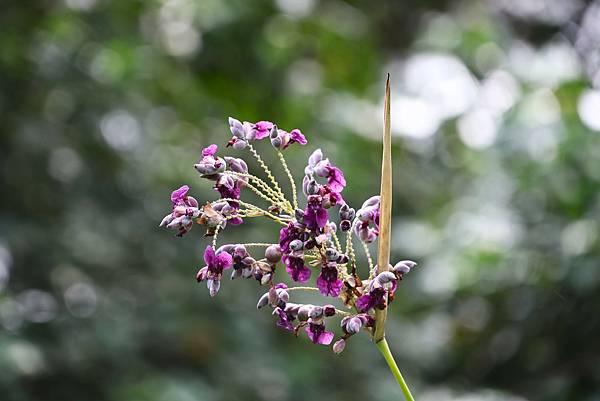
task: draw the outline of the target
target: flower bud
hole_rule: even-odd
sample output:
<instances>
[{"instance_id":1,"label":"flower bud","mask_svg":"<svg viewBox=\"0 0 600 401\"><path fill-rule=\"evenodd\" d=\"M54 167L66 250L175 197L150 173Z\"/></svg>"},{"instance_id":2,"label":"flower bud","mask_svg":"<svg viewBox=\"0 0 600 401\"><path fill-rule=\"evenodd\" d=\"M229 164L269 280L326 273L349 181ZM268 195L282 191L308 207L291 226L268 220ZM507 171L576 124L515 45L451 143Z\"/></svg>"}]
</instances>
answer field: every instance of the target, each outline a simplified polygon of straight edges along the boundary
<instances>
[{"instance_id":1,"label":"flower bud","mask_svg":"<svg viewBox=\"0 0 600 401\"><path fill-rule=\"evenodd\" d=\"M302 305L298 310L298 319L301 321L306 321L309 319L313 306L311 305Z\"/></svg>"},{"instance_id":2,"label":"flower bud","mask_svg":"<svg viewBox=\"0 0 600 401\"><path fill-rule=\"evenodd\" d=\"M248 167L245 161L239 158L229 157L225 157L225 160L227 164L227 167L231 170L238 173L248 173ZM235 149L235 144L234 147Z\"/></svg>"},{"instance_id":3,"label":"flower bud","mask_svg":"<svg viewBox=\"0 0 600 401\"><path fill-rule=\"evenodd\" d=\"M209 293L211 297L215 297L217 294L220 288L220 280L212 279L208 279L207 282L207 288L209 289Z\"/></svg>"},{"instance_id":4,"label":"flower bud","mask_svg":"<svg viewBox=\"0 0 600 401\"><path fill-rule=\"evenodd\" d=\"M244 131L242 123L238 120L234 118L230 117L228 118L229 122L230 130L233 136L237 138L244 138Z\"/></svg>"},{"instance_id":5,"label":"flower bud","mask_svg":"<svg viewBox=\"0 0 600 401\"><path fill-rule=\"evenodd\" d=\"M340 223L340 227L341 231L346 232L350 230L352 224L350 220L342 220Z\"/></svg>"},{"instance_id":6,"label":"flower bud","mask_svg":"<svg viewBox=\"0 0 600 401\"><path fill-rule=\"evenodd\" d=\"M258 310L265 306L269 304L269 292L267 292L260 297L258 302L256 306Z\"/></svg>"},{"instance_id":7,"label":"flower bud","mask_svg":"<svg viewBox=\"0 0 600 401\"><path fill-rule=\"evenodd\" d=\"M393 267L393 271L399 274L405 274L409 272L410 272L411 268L417 265L417 263L413 261L408 260L404 260L399 262Z\"/></svg>"},{"instance_id":8,"label":"flower bud","mask_svg":"<svg viewBox=\"0 0 600 401\"><path fill-rule=\"evenodd\" d=\"M325 305L323 308L323 312L326 317L330 317L335 315L336 314L336 310L334 306L332 305Z\"/></svg>"},{"instance_id":9,"label":"flower bud","mask_svg":"<svg viewBox=\"0 0 600 401\"><path fill-rule=\"evenodd\" d=\"M276 263L280 261L282 256L282 254L280 246L276 244L273 244L266 248L265 253L265 258L271 263Z\"/></svg>"},{"instance_id":10,"label":"flower bud","mask_svg":"<svg viewBox=\"0 0 600 401\"><path fill-rule=\"evenodd\" d=\"M232 147L237 150L242 150L246 148L248 144L245 140L241 139L237 139L233 141L233 143Z\"/></svg>"},{"instance_id":11,"label":"flower bud","mask_svg":"<svg viewBox=\"0 0 600 401\"><path fill-rule=\"evenodd\" d=\"M334 248L328 248L326 251L326 256L329 261L336 261L339 256L339 252Z\"/></svg>"},{"instance_id":12,"label":"flower bud","mask_svg":"<svg viewBox=\"0 0 600 401\"><path fill-rule=\"evenodd\" d=\"M292 251L298 251L302 250L304 245L301 240L297 240L297 239L290 242L289 246Z\"/></svg>"},{"instance_id":13,"label":"flower bud","mask_svg":"<svg viewBox=\"0 0 600 401\"><path fill-rule=\"evenodd\" d=\"M316 320L322 318L324 313L324 308L320 306L313 306L310 310L309 315L310 319Z\"/></svg>"},{"instance_id":14,"label":"flower bud","mask_svg":"<svg viewBox=\"0 0 600 401\"><path fill-rule=\"evenodd\" d=\"M345 331L349 334L355 334L359 332L362 327L362 322L360 318L356 317L352 317L346 322L345 327Z\"/></svg>"},{"instance_id":15,"label":"flower bud","mask_svg":"<svg viewBox=\"0 0 600 401\"><path fill-rule=\"evenodd\" d=\"M339 211L339 215L341 220L353 220L356 214L355 210L348 205L349 204L346 204L342 205Z\"/></svg>"},{"instance_id":16,"label":"flower bud","mask_svg":"<svg viewBox=\"0 0 600 401\"><path fill-rule=\"evenodd\" d=\"M319 177L327 177L329 174L330 168L330 164L328 159L324 159L326 160L322 160L316 164L313 168L314 174L318 176Z\"/></svg>"},{"instance_id":17,"label":"flower bud","mask_svg":"<svg viewBox=\"0 0 600 401\"><path fill-rule=\"evenodd\" d=\"M286 290L288 289L277 289L276 291L278 299L284 303L287 303L289 300L289 292Z\"/></svg>"},{"instance_id":18,"label":"flower bud","mask_svg":"<svg viewBox=\"0 0 600 401\"><path fill-rule=\"evenodd\" d=\"M306 192L307 195L316 195L319 193L320 187L318 183L314 180L310 180L307 185Z\"/></svg>"},{"instance_id":19,"label":"flower bud","mask_svg":"<svg viewBox=\"0 0 600 401\"><path fill-rule=\"evenodd\" d=\"M344 339L339 339L341 340L336 341L333 346L332 348L334 353L336 354L340 354L345 348L346 343Z\"/></svg>"},{"instance_id":20,"label":"flower bud","mask_svg":"<svg viewBox=\"0 0 600 401\"><path fill-rule=\"evenodd\" d=\"M295 219L299 222L302 223L304 218L304 210L297 208L296 210L295 208L294 215Z\"/></svg>"}]
</instances>

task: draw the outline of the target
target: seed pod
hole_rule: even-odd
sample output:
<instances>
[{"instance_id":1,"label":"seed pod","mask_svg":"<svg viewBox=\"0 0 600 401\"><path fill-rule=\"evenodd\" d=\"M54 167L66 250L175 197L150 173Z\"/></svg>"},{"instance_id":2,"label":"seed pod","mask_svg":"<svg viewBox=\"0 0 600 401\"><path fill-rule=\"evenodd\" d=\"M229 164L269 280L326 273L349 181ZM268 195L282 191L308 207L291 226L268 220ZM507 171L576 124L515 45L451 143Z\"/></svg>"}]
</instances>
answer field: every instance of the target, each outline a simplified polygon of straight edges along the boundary
<instances>
[{"instance_id":1,"label":"seed pod","mask_svg":"<svg viewBox=\"0 0 600 401\"><path fill-rule=\"evenodd\" d=\"M282 254L280 246L276 244L273 244L266 248L265 253L265 258L271 263L276 263L280 261L282 256Z\"/></svg>"},{"instance_id":2,"label":"seed pod","mask_svg":"<svg viewBox=\"0 0 600 401\"><path fill-rule=\"evenodd\" d=\"M340 354L345 348L346 343L344 339L339 339L341 340L336 341L333 346L332 348L334 353L336 354Z\"/></svg>"}]
</instances>

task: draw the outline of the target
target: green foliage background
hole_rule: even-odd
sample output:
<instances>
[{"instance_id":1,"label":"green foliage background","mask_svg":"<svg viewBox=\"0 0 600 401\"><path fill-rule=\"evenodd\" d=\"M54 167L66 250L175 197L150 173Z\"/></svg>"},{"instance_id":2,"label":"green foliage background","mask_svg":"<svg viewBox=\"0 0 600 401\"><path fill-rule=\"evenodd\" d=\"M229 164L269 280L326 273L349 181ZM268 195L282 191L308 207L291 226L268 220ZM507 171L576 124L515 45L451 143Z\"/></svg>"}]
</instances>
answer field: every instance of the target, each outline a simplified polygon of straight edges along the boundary
<instances>
[{"instance_id":1,"label":"green foliage background","mask_svg":"<svg viewBox=\"0 0 600 401\"><path fill-rule=\"evenodd\" d=\"M378 189L382 93L385 72L393 73L395 187L393 260L411 258L421 263L401 285L389 316L388 339L418 400L600 400L599 286L600 131L598 93L588 77L594 78L593 33L584 27L599 25L598 4L579 1L357 1L176 0L152 1L67 0L7 1L0 8L0 399L4 401L49 400L187 401L198 400L393 400L401 395L379 355L366 336L353 338L342 356L277 329L267 311L254 311L261 290L252 282L226 281L216 300L193 280L207 241L197 227L181 240L156 226L170 208L169 191L186 182L199 200L216 198L208 183L200 181L192 166L208 143L226 144L228 115L251 121L269 119L286 128L300 127L310 140L307 148L293 147L286 154L299 180L309 152L319 147L345 172L349 185L344 196L355 208ZM274 224L253 222L224 232L222 241L276 240ZM258 146L266 161L277 165L266 144Z\"/></svg>"}]
</instances>

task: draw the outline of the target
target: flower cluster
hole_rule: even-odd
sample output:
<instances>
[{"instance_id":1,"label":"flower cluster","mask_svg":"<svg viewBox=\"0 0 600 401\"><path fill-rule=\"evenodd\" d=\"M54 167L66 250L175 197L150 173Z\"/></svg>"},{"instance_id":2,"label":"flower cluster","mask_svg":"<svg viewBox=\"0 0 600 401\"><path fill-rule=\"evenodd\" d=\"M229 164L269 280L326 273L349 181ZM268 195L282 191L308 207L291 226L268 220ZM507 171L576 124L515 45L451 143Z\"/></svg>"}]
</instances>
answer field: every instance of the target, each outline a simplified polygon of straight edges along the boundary
<instances>
[{"instance_id":1,"label":"flower cluster","mask_svg":"<svg viewBox=\"0 0 600 401\"><path fill-rule=\"evenodd\" d=\"M212 244L207 246L204 252L204 265L196 274L197 281L206 282L210 295L214 297L219 292L224 271L231 268L231 279L242 278L253 279L269 289L259 299L257 308L270 307L277 318L276 325L297 335L303 330L314 344L331 345L336 334L326 328L327 322L336 317L341 317L341 335L333 345L334 352L339 353L344 349L349 338L363 330L373 333L375 325L374 311L385 309L393 299L399 283L417 263L410 261L402 261L382 271L372 264L368 246L379 236L380 196L369 197L357 211L347 204L342 194L346 186L346 180L341 169L334 165L319 148L309 156L301 186L303 198L299 199L294 178L281 152L293 144L307 145L306 137L297 128L287 131L268 121L250 122L229 118L229 126L232 137L226 144L239 151L248 150L264 173L264 178L250 173L246 162L239 158L219 155L217 145L213 144L203 149L200 160L193 166L202 178L210 181L219 197L200 206L197 200L188 195L189 187L185 185L171 193L172 210L159 225L177 231L177 236L182 236L190 231L194 223L206 227L206 236L212 237ZM216 245L219 235L229 224L239 225L249 218L265 217L280 225L277 241L273 242ZM290 200L284 193L281 186L253 146L267 138L277 154L282 170L289 177L292 196ZM327 297L340 299L343 311L329 304L323 306L290 302L291 294L297 291L315 291ZM359 266L354 247L356 241L361 242L368 262L368 277L361 280L358 275ZM314 279L315 286L292 286L274 282L278 264L282 264L292 282L307 283ZM242 191L250 191L266 202L266 206L259 206L242 200Z\"/></svg>"}]
</instances>

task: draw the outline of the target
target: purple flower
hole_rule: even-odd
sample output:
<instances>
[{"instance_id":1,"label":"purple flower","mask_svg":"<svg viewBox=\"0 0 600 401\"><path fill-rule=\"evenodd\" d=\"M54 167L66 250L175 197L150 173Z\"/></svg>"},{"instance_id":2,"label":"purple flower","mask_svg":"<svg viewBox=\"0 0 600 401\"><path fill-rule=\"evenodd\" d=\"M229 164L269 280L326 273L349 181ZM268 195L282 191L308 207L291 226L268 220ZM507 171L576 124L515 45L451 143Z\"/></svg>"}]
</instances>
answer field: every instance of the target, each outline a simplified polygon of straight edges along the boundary
<instances>
[{"instance_id":1,"label":"purple flower","mask_svg":"<svg viewBox=\"0 0 600 401\"><path fill-rule=\"evenodd\" d=\"M382 309L386 307L386 302L385 298L386 292L383 288L377 288L362 296L357 299L355 305L357 309L361 312L366 312L371 309L374 308Z\"/></svg>"},{"instance_id":2,"label":"purple flower","mask_svg":"<svg viewBox=\"0 0 600 401\"><path fill-rule=\"evenodd\" d=\"M323 228L326 224L328 220L328 214L326 209L322 205L322 197L318 195L310 195L308 198L308 203L303 216L303 221L307 228L312 231L316 231Z\"/></svg>"},{"instance_id":3,"label":"purple flower","mask_svg":"<svg viewBox=\"0 0 600 401\"><path fill-rule=\"evenodd\" d=\"M308 142L304 135L303 135L299 129L294 129L289 133L290 137L290 140L288 144L284 147L284 149L288 146L293 143L297 143L301 145L306 145Z\"/></svg>"},{"instance_id":4,"label":"purple flower","mask_svg":"<svg viewBox=\"0 0 600 401\"><path fill-rule=\"evenodd\" d=\"M321 323L310 323L305 329L306 332L311 341L316 344L329 345L332 341L334 336L334 332L326 331L325 329L325 325Z\"/></svg>"},{"instance_id":5,"label":"purple flower","mask_svg":"<svg viewBox=\"0 0 600 401\"><path fill-rule=\"evenodd\" d=\"M276 307L273 312L273 314L278 316L279 318L278 322L276 323L278 327L282 328L289 331L294 331L294 327L292 323L292 321L296 318L291 314L278 307Z\"/></svg>"},{"instance_id":6,"label":"purple flower","mask_svg":"<svg viewBox=\"0 0 600 401\"><path fill-rule=\"evenodd\" d=\"M241 194L241 181L234 177L228 174L221 174L217 181L214 188L218 191L222 198L239 199Z\"/></svg>"},{"instance_id":7,"label":"purple flower","mask_svg":"<svg viewBox=\"0 0 600 401\"><path fill-rule=\"evenodd\" d=\"M311 275L311 270L304 265L304 259L301 257L292 256L294 255L284 254L282 260L286 268L286 270L294 282L304 282L308 281Z\"/></svg>"},{"instance_id":8,"label":"purple flower","mask_svg":"<svg viewBox=\"0 0 600 401\"><path fill-rule=\"evenodd\" d=\"M202 158L193 166L197 171L204 176L209 177L213 176L220 173L224 172L226 168L226 164L225 160L219 157L214 157L218 149L217 145L212 144L202 150Z\"/></svg>"},{"instance_id":9,"label":"purple flower","mask_svg":"<svg viewBox=\"0 0 600 401\"><path fill-rule=\"evenodd\" d=\"M184 185L179 188L173 191L171 195L171 200L174 206L175 205L179 205L184 203L186 198L189 191L189 186L185 185Z\"/></svg>"},{"instance_id":10,"label":"purple flower","mask_svg":"<svg viewBox=\"0 0 600 401\"><path fill-rule=\"evenodd\" d=\"M279 246L280 246L282 252L285 254L290 252L290 248L289 246L291 242L297 239L301 239L304 229L300 224L292 222L291 221L288 225L280 230Z\"/></svg>"},{"instance_id":11,"label":"purple flower","mask_svg":"<svg viewBox=\"0 0 600 401\"><path fill-rule=\"evenodd\" d=\"M215 296L219 290L221 277L224 270L232 267L233 259L229 253L222 251L216 253L213 247L209 245L206 248L204 254L204 259L206 266L199 270L196 276L197 281L200 282L206 280L211 297Z\"/></svg>"},{"instance_id":12,"label":"purple flower","mask_svg":"<svg viewBox=\"0 0 600 401\"><path fill-rule=\"evenodd\" d=\"M322 294L326 296L330 296L335 297L339 296L343 283L338 276L338 271L335 262L328 262L322 266L321 272L317 279L317 286Z\"/></svg>"},{"instance_id":13,"label":"purple flower","mask_svg":"<svg viewBox=\"0 0 600 401\"><path fill-rule=\"evenodd\" d=\"M376 239L379 233L380 205L380 200L379 196L373 196L365 201L360 209L356 213L356 218L354 228L355 233L363 242L370 243Z\"/></svg>"},{"instance_id":14,"label":"purple flower","mask_svg":"<svg viewBox=\"0 0 600 401\"><path fill-rule=\"evenodd\" d=\"M327 177L328 181L328 185L334 193L335 192L339 193L344 189L346 185L346 181L342 171L337 167L330 165L329 170Z\"/></svg>"},{"instance_id":15,"label":"purple flower","mask_svg":"<svg viewBox=\"0 0 600 401\"><path fill-rule=\"evenodd\" d=\"M164 217L158 227L164 227L178 231L176 235L180 237L184 235L191 230L195 218L199 217L201 213L198 207L198 203L196 199L187 195L189 188L186 184L172 192L171 199L173 206L172 212Z\"/></svg>"},{"instance_id":16,"label":"purple flower","mask_svg":"<svg viewBox=\"0 0 600 401\"><path fill-rule=\"evenodd\" d=\"M386 294L393 295L397 287L396 276L391 272L382 272L370 283L368 292L357 299L355 305L360 312L366 312L372 308L383 309L387 306L386 298Z\"/></svg>"},{"instance_id":17,"label":"purple flower","mask_svg":"<svg viewBox=\"0 0 600 401\"><path fill-rule=\"evenodd\" d=\"M308 142L304 136L299 129L294 129L290 132L279 129L274 125L270 131L270 138L272 146L278 149L284 150L292 144L297 143L301 145L306 145Z\"/></svg>"},{"instance_id":18,"label":"purple flower","mask_svg":"<svg viewBox=\"0 0 600 401\"><path fill-rule=\"evenodd\" d=\"M272 122L268 121L259 121L254 124L255 131L256 129L255 139L260 140L269 136L270 132L274 125Z\"/></svg>"},{"instance_id":19,"label":"purple flower","mask_svg":"<svg viewBox=\"0 0 600 401\"><path fill-rule=\"evenodd\" d=\"M218 146L216 144L212 144L202 150L202 156L205 157L210 156L214 156L218 150Z\"/></svg>"},{"instance_id":20,"label":"purple flower","mask_svg":"<svg viewBox=\"0 0 600 401\"><path fill-rule=\"evenodd\" d=\"M346 185L346 181L342 171L331 163L328 158L323 158L322 150L318 149L311 154L308 160L308 164L305 168L305 173L309 176L315 176L323 178L327 178L327 192L333 193L336 201L331 203L342 203L341 193Z\"/></svg>"}]
</instances>

